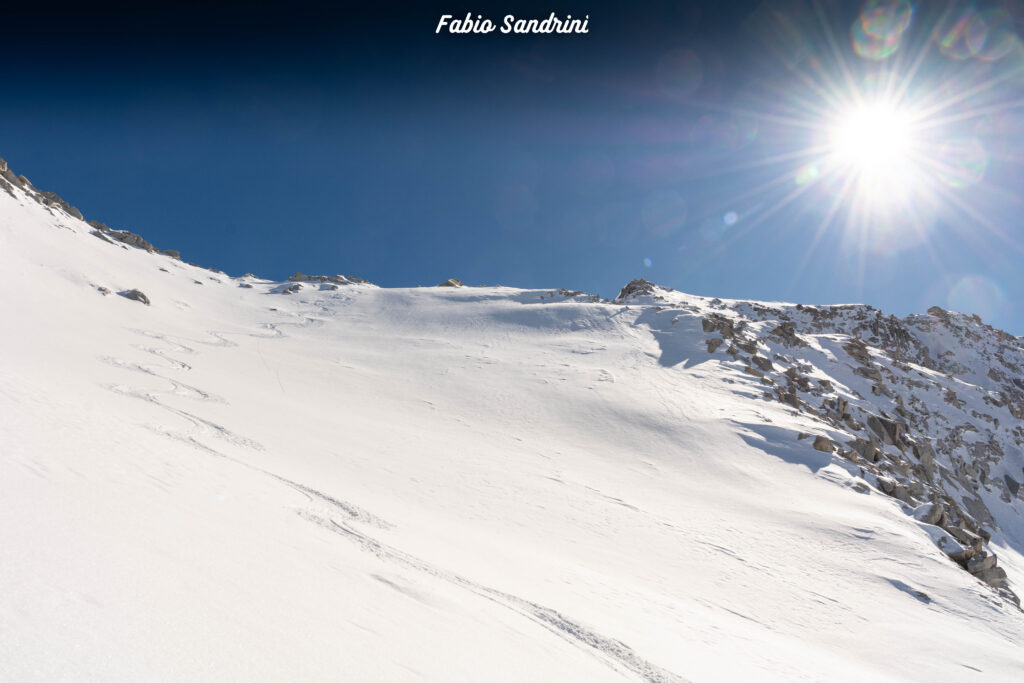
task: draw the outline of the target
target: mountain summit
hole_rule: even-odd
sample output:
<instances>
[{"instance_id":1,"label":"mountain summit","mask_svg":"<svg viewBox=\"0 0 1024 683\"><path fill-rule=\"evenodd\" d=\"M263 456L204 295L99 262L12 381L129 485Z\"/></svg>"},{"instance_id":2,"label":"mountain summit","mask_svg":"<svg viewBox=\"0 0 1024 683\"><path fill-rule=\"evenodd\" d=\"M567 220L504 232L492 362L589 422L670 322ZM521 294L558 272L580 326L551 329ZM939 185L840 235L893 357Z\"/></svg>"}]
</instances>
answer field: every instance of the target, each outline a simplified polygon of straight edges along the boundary
<instances>
[{"instance_id":1,"label":"mountain summit","mask_svg":"<svg viewBox=\"0 0 1024 683\"><path fill-rule=\"evenodd\" d=\"M13 680L787 680L959 680L979 672L992 679L1017 680L1024 664L1024 617L1017 595L1024 581L1024 341L970 316L941 309L897 319L865 305L816 306L697 297L635 279L612 302L579 291L466 286L454 277L435 287L389 290L350 275L295 276L283 283L200 268L134 234L89 221L57 195L40 191L0 160L0 307L7 326L0 358L0 584L0 669Z\"/></svg>"}]
</instances>

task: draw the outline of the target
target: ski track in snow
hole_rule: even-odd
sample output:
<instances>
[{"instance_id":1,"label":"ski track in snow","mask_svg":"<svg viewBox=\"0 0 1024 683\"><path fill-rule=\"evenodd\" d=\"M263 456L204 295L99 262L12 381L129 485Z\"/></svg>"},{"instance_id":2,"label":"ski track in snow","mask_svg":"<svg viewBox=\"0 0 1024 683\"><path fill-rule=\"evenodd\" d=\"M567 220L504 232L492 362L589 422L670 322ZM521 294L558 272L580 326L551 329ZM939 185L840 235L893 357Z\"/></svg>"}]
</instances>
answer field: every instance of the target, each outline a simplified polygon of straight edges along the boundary
<instances>
[{"instance_id":1,"label":"ski track in snow","mask_svg":"<svg viewBox=\"0 0 1024 683\"><path fill-rule=\"evenodd\" d=\"M382 542L342 521L325 518L310 510L299 509L298 513L301 517L349 540L384 562L396 563L448 583L509 609L586 652L617 672L626 675L632 674L651 683L682 683L685 679L640 657L625 643L599 634L555 610L503 591L483 585L456 573L446 570ZM159 395L167 394L201 401L228 404L225 399L156 372L153 365L106 356L99 360L114 367L140 373L166 381L172 387L165 391L147 391L118 384L106 385L108 390L150 403L190 422L198 434L185 434L158 426L148 427L156 433L187 444L209 455L224 459L279 481L312 501L319 500L344 514L348 520L383 530L392 529L393 524L360 507L222 452L202 442L201 436L211 435L243 448L263 450L263 444L237 434L221 425L163 402ZM131 332L165 343L169 349L138 345L131 345L136 349L154 356L169 370L190 371L193 366L168 355L174 353L197 355L195 348L181 343L177 337L134 328ZM185 340L192 344L216 347L238 347L237 343L227 339L225 335L241 335L259 340L286 337L279 327L287 325L302 327L322 325L324 321L307 316L302 323L263 323L269 334L208 331L208 335L217 341ZM635 510L632 505L598 492L601 496Z\"/></svg>"}]
</instances>

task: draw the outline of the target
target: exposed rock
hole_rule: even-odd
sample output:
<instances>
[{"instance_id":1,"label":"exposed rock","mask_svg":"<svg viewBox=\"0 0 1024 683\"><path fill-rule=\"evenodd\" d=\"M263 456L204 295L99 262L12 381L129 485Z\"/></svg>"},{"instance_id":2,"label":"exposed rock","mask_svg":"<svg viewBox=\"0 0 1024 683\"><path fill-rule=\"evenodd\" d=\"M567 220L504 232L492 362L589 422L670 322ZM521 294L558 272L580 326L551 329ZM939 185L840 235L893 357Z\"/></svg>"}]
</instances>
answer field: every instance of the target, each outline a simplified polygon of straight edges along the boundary
<instances>
[{"instance_id":1,"label":"exposed rock","mask_svg":"<svg viewBox=\"0 0 1024 683\"><path fill-rule=\"evenodd\" d=\"M1004 569L998 566L994 566L990 568L975 574L978 578L989 585L996 587L1008 587L1007 575Z\"/></svg>"},{"instance_id":2,"label":"exposed rock","mask_svg":"<svg viewBox=\"0 0 1024 683\"><path fill-rule=\"evenodd\" d=\"M983 539L978 535L960 526L954 525L950 525L944 528L962 544L976 551L980 550L983 544Z\"/></svg>"},{"instance_id":3,"label":"exposed rock","mask_svg":"<svg viewBox=\"0 0 1024 683\"><path fill-rule=\"evenodd\" d=\"M462 287L463 283L459 280L455 278L451 278L437 285L439 287Z\"/></svg>"},{"instance_id":4,"label":"exposed rock","mask_svg":"<svg viewBox=\"0 0 1024 683\"><path fill-rule=\"evenodd\" d=\"M858 438L849 443L853 450L859 454L863 458L869 462L873 463L878 461L880 457L880 452L877 441L876 442L872 436L871 440L867 440Z\"/></svg>"},{"instance_id":5,"label":"exposed rock","mask_svg":"<svg viewBox=\"0 0 1024 683\"><path fill-rule=\"evenodd\" d=\"M367 283L365 279L356 276L334 275L331 276L321 275L308 276L300 272L297 272L287 280L293 282L307 282L332 283L346 285L350 284ZM242 277L255 277L249 273Z\"/></svg>"},{"instance_id":6,"label":"exposed rock","mask_svg":"<svg viewBox=\"0 0 1024 683\"><path fill-rule=\"evenodd\" d=\"M91 220L87 223L95 229L90 233L109 242L114 241L141 249L151 253L157 253L165 255L180 261L180 252L177 250L163 250L157 248L139 235L128 231L118 230L114 230L102 222Z\"/></svg>"},{"instance_id":7,"label":"exposed rock","mask_svg":"<svg viewBox=\"0 0 1024 683\"><path fill-rule=\"evenodd\" d=\"M876 367L863 366L854 367L854 373L873 381L880 382L883 380L880 370Z\"/></svg>"},{"instance_id":8,"label":"exposed rock","mask_svg":"<svg viewBox=\"0 0 1024 683\"><path fill-rule=\"evenodd\" d=\"M872 360L866 343L862 340L858 338L854 338L843 347L849 354L857 360L863 363L868 363Z\"/></svg>"},{"instance_id":9,"label":"exposed rock","mask_svg":"<svg viewBox=\"0 0 1024 683\"><path fill-rule=\"evenodd\" d=\"M936 526L940 525L944 517L944 510L941 504L934 502L929 503L923 503L914 510L913 516L923 523Z\"/></svg>"},{"instance_id":10,"label":"exposed rock","mask_svg":"<svg viewBox=\"0 0 1024 683\"><path fill-rule=\"evenodd\" d=\"M825 436L820 435L815 438L813 445L816 450L830 453L834 451L835 445L833 441Z\"/></svg>"},{"instance_id":11,"label":"exposed rock","mask_svg":"<svg viewBox=\"0 0 1024 683\"><path fill-rule=\"evenodd\" d=\"M867 426L879 436L884 443L891 445L897 445L903 432L902 425L894 421L873 415L867 418L866 422Z\"/></svg>"},{"instance_id":12,"label":"exposed rock","mask_svg":"<svg viewBox=\"0 0 1024 683\"><path fill-rule=\"evenodd\" d=\"M973 574L978 574L996 566L997 556L985 551L981 551L968 560L966 567L969 572Z\"/></svg>"},{"instance_id":13,"label":"exposed rock","mask_svg":"<svg viewBox=\"0 0 1024 683\"><path fill-rule=\"evenodd\" d=\"M627 285L623 287L616 299L617 303L632 297L644 295L653 295L655 292L655 285L644 278L631 280Z\"/></svg>"},{"instance_id":14,"label":"exposed rock","mask_svg":"<svg viewBox=\"0 0 1024 683\"><path fill-rule=\"evenodd\" d=\"M1008 474L1004 474L1004 480L1008 490L1012 496L1016 496L1020 489L1020 483Z\"/></svg>"},{"instance_id":15,"label":"exposed rock","mask_svg":"<svg viewBox=\"0 0 1024 683\"><path fill-rule=\"evenodd\" d=\"M738 339L734 339L734 343L736 347L749 354L757 354L757 346L756 342L752 341L746 341Z\"/></svg>"},{"instance_id":16,"label":"exposed rock","mask_svg":"<svg viewBox=\"0 0 1024 683\"><path fill-rule=\"evenodd\" d=\"M144 293L137 289L132 289L120 293L120 295L132 300L138 301L146 305L150 305L150 300Z\"/></svg>"},{"instance_id":17,"label":"exposed rock","mask_svg":"<svg viewBox=\"0 0 1024 683\"><path fill-rule=\"evenodd\" d=\"M806 343L800 339L796 332L796 325L792 322L783 322L769 332L769 336L776 338L786 347L806 346Z\"/></svg>"},{"instance_id":18,"label":"exposed rock","mask_svg":"<svg viewBox=\"0 0 1024 683\"><path fill-rule=\"evenodd\" d=\"M724 343L724 339L720 338L713 338L706 341L708 353L713 353Z\"/></svg>"}]
</instances>

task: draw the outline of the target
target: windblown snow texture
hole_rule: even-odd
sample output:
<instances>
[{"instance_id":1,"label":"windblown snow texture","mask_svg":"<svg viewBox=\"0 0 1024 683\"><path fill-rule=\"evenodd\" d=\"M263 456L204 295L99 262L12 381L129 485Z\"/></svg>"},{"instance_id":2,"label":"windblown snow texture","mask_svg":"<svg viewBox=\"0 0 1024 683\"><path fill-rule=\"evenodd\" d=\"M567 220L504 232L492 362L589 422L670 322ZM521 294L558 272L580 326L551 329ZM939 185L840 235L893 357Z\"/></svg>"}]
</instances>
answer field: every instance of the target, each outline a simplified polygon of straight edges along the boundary
<instances>
[{"instance_id":1,"label":"windblown snow texture","mask_svg":"<svg viewBox=\"0 0 1024 683\"><path fill-rule=\"evenodd\" d=\"M573 291L460 286L384 290L353 276L294 276L288 283L228 275L188 264L129 232L89 223L58 196L40 192L2 165L0 185L0 317L5 324L0 360L0 669L9 680L878 680L1018 680L1024 667L1024 617L1014 601L1024 583L1022 342L966 315L937 310L898 321L864 306L815 307L700 298L636 280L613 302Z\"/></svg>"}]
</instances>

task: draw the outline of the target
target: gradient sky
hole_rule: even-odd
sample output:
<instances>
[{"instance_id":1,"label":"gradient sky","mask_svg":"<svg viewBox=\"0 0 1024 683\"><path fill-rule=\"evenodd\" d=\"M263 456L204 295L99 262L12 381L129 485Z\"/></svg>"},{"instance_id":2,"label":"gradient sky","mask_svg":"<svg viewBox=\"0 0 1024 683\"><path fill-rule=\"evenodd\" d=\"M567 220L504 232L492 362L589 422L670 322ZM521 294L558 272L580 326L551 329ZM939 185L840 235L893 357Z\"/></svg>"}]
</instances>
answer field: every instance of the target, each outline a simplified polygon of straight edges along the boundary
<instances>
[{"instance_id":1,"label":"gradient sky","mask_svg":"<svg viewBox=\"0 0 1024 683\"><path fill-rule=\"evenodd\" d=\"M539 3L386 3L360 10L296 2L154 3L144 10L116 3L2 11L5 50L0 121L0 155L42 189L55 191L90 218L142 234L159 247L179 249L189 262L282 280L294 272L359 275L382 286L432 285L453 276L472 284L574 288L612 297L635 276L700 295L823 303L865 302L900 316L936 305L971 312L1015 334L1024 334L1024 184L1024 50L1019 39L1024 6L1018 1L985 4L771 0L767 2ZM924 113L916 170L902 181L916 189L905 204L877 204L821 150L832 120L859 95L871 100L885 83L898 84L904 105ZM434 35L440 14L464 15L467 9L499 21L502 16L590 15L588 36Z\"/></svg>"}]
</instances>

